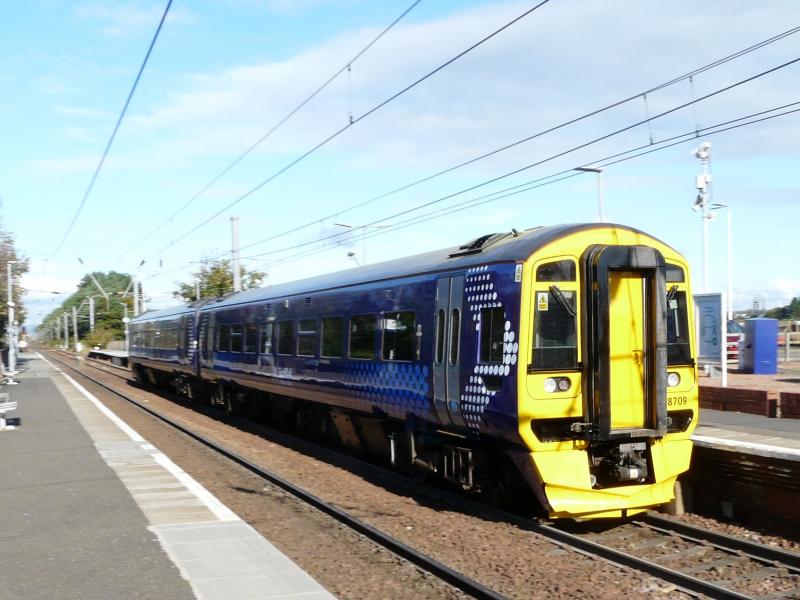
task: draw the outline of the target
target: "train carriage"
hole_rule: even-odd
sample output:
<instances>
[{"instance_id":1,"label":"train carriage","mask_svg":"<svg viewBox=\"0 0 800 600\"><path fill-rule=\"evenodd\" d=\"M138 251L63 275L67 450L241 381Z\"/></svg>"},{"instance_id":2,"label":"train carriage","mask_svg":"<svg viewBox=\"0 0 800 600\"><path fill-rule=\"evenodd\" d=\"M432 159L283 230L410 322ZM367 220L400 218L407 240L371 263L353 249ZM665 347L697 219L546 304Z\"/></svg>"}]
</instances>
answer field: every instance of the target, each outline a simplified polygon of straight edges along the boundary
<instances>
[{"instance_id":1,"label":"train carriage","mask_svg":"<svg viewBox=\"0 0 800 600\"><path fill-rule=\"evenodd\" d=\"M141 315L132 322L131 368L150 383L170 383L193 397L204 397L229 409L257 412L337 439L346 445L382 454L400 468L417 469L441 476L467 489L484 489L506 483L512 469L532 490L551 517L590 518L628 515L671 500L676 477L688 468L698 403L686 260L668 246L639 231L619 225L589 224L557 226L483 236L459 247L233 295L203 303Z\"/></svg>"}]
</instances>

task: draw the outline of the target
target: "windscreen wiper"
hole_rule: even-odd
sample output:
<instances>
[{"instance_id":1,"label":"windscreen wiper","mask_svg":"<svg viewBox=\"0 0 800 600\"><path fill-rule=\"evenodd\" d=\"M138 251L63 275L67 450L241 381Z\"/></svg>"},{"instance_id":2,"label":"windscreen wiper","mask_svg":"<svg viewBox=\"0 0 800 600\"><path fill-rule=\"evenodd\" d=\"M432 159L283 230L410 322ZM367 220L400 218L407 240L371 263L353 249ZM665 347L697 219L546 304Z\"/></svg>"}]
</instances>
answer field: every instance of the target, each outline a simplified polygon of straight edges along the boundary
<instances>
[{"instance_id":1,"label":"windscreen wiper","mask_svg":"<svg viewBox=\"0 0 800 600\"><path fill-rule=\"evenodd\" d=\"M552 294L558 303L570 316L575 317L576 315L576 311L573 305L567 301L562 292L556 285L552 285L548 287L551 294Z\"/></svg>"},{"instance_id":2,"label":"windscreen wiper","mask_svg":"<svg viewBox=\"0 0 800 600\"><path fill-rule=\"evenodd\" d=\"M678 286L676 285L672 285L674 286L671 286L667 293L666 299L667 305L668 307L670 303L674 298L678 290Z\"/></svg>"}]
</instances>

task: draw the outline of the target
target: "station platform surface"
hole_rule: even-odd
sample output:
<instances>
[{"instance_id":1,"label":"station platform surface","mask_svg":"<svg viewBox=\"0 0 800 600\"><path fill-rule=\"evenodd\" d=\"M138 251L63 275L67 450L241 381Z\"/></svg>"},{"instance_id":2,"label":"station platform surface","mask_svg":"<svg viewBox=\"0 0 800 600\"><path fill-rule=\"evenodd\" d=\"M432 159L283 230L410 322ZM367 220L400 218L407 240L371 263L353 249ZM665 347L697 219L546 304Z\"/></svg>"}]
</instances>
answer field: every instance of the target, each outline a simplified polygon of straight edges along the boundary
<instances>
[{"instance_id":1,"label":"station platform surface","mask_svg":"<svg viewBox=\"0 0 800 600\"><path fill-rule=\"evenodd\" d=\"M744 413L723 411L701 408L698 424L691 438L699 446L744 453L753 455L800 461L800 419L788 419L774 418Z\"/></svg>"},{"instance_id":2,"label":"station platform surface","mask_svg":"<svg viewBox=\"0 0 800 600\"><path fill-rule=\"evenodd\" d=\"M0 432L0 544L0 599L30 600L61 598L107 599L111 598L233 600L280 598L329 599L333 596L192 478L139 435L66 374L35 353L21 356L19 385L5 388L19 408L6 416L21 418L20 427Z\"/></svg>"},{"instance_id":3,"label":"station platform surface","mask_svg":"<svg viewBox=\"0 0 800 600\"><path fill-rule=\"evenodd\" d=\"M93 354L106 355L112 357L124 358L128 358L128 352L124 350L102 349L98 350L90 349L88 353Z\"/></svg>"}]
</instances>

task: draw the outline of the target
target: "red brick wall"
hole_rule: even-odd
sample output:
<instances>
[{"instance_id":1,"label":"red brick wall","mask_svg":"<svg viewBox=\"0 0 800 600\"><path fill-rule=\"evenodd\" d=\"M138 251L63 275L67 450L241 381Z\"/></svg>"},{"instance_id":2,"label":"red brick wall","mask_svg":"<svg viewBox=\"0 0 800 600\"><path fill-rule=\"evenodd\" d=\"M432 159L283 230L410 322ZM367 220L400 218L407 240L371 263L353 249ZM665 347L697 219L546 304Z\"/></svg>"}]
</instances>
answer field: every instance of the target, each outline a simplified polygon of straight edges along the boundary
<instances>
[{"instance_id":1,"label":"red brick wall","mask_svg":"<svg viewBox=\"0 0 800 600\"><path fill-rule=\"evenodd\" d=\"M700 407L704 408L727 411L733 411L768 416L774 416L774 410L770 411L771 405L768 391L734 388L725 388L709 386L699 386L699 397ZM797 406L800 410L800 402Z\"/></svg>"},{"instance_id":2,"label":"red brick wall","mask_svg":"<svg viewBox=\"0 0 800 600\"><path fill-rule=\"evenodd\" d=\"M792 418L796 419L800 418L800 393L780 392L780 398L781 416L784 418Z\"/></svg>"}]
</instances>

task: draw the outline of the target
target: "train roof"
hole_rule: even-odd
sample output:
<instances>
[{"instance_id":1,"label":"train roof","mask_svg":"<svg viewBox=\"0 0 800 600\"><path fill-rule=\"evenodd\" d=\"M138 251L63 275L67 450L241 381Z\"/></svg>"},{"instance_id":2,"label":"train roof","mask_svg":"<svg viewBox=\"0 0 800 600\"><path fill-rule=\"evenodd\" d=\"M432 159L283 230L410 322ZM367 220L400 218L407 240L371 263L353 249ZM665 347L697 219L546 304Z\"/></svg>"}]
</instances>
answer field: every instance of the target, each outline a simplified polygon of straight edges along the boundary
<instances>
[{"instance_id":1,"label":"train roof","mask_svg":"<svg viewBox=\"0 0 800 600\"><path fill-rule=\"evenodd\" d=\"M305 295L331 289L397 278L472 267L491 263L526 260L534 252L543 246L566 235L593 228L610 227L644 233L628 226L602 223L556 225L482 236L463 245L321 275L296 281L245 291L203 304L204 308L216 309L251 302L275 300L297 295ZM195 309L190 304L146 313L137 317L135 321L143 321L181 314Z\"/></svg>"}]
</instances>

